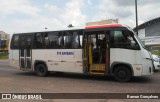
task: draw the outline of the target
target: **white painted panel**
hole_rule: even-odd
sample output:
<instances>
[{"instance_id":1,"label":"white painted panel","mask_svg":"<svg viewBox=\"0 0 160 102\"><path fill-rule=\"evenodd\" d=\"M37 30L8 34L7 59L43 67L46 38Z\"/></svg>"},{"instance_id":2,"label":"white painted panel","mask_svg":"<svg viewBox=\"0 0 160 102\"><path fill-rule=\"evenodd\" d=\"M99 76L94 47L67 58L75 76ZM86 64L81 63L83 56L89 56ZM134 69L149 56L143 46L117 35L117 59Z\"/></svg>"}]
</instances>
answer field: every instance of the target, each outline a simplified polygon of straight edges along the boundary
<instances>
[{"instance_id":1,"label":"white painted panel","mask_svg":"<svg viewBox=\"0 0 160 102\"><path fill-rule=\"evenodd\" d=\"M134 72L134 76L141 76L143 73L142 74L143 70L143 66L142 65L138 65L134 64L133 67Z\"/></svg>"},{"instance_id":2,"label":"white painted panel","mask_svg":"<svg viewBox=\"0 0 160 102\"><path fill-rule=\"evenodd\" d=\"M75 54L76 68L76 72L79 73L83 73L83 69L82 56L82 51L84 50L80 49L75 49Z\"/></svg>"},{"instance_id":3,"label":"white painted panel","mask_svg":"<svg viewBox=\"0 0 160 102\"><path fill-rule=\"evenodd\" d=\"M19 50L12 50L13 55L12 59L17 60L19 60Z\"/></svg>"},{"instance_id":4,"label":"white painted panel","mask_svg":"<svg viewBox=\"0 0 160 102\"><path fill-rule=\"evenodd\" d=\"M75 63L71 62L72 63L68 62L55 62L53 63L53 66L54 71L69 72L76 72ZM54 63L55 63L58 65L56 65Z\"/></svg>"},{"instance_id":5,"label":"white painted panel","mask_svg":"<svg viewBox=\"0 0 160 102\"><path fill-rule=\"evenodd\" d=\"M40 60L45 61L48 65L49 72L50 71L56 71L73 72L80 72L80 74L83 70L82 66L79 65L83 65L76 62L82 62L82 49L53 49L37 50L33 49L32 53L33 57L33 63L36 60Z\"/></svg>"},{"instance_id":6,"label":"white painted panel","mask_svg":"<svg viewBox=\"0 0 160 102\"><path fill-rule=\"evenodd\" d=\"M76 63L76 72L79 73L83 73L83 64L81 63Z\"/></svg>"},{"instance_id":7,"label":"white painted panel","mask_svg":"<svg viewBox=\"0 0 160 102\"><path fill-rule=\"evenodd\" d=\"M115 48L111 48L110 55L111 53L110 57L111 55L110 60L111 64L112 63L116 61L123 62L131 64L140 64L141 56L140 50L131 50L127 49Z\"/></svg>"},{"instance_id":8,"label":"white painted panel","mask_svg":"<svg viewBox=\"0 0 160 102\"><path fill-rule=\"evenodd\" d=\"M121 62L130 64L132 67L134 72L134 76L138 76L142 74L141 72L143 71L139 71L137 74L135 67L136 69L135 65L141 65L142 63L142 59L141 50L133 50L125 49L115 48L111 48L110 55L111 53L110 57L111 56L110 58L111 64L115 62Z\"/></svg>"},{"instance_id":9,"label":"white painted panel","mask_svg":"<svg viewBox=\"0 0 160 102\"><path fill-rule=\"evenodd\" d=\"M19 50L10 50L9 53L9 63L11 67L12 65L12 67L20 69L19 62Z\"/></svg>"},{"instance_id":10,"label":"white painted panel","mask_svg":"<svg viewBox=\"0 0 160 102\"><path fill-rule=\"evenodd\" d=\"M147 75L153 74L149 72L149 68L152 68L152 65L151 60L146 59L146 58L150 58L148 51L142 48L140 49L142 50L133 50L125 49L115 48L111 48L111 65L114 62L118 61L119 62L124 62L132 65L134 73L134 76ZM142 70L137 72L138 71L134 68L137 68L137 64L140 68L141 64L143 69Z\"/></svg>"}]
</instances>

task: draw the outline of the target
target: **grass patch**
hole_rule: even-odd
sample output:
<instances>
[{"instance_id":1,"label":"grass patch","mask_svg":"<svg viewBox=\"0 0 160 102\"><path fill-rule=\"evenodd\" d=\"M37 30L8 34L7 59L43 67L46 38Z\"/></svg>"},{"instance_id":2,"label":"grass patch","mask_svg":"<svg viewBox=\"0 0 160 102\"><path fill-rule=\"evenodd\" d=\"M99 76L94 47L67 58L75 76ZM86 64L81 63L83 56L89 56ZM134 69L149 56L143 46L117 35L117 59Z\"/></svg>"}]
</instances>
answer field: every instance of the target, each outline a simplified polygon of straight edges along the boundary
<instances>
[{"instance_id":1,"label":"grass patch","mask_svg":"<svg viewBox=\"0 0 160 102\"><path fill-rule=\"evenodd\" d=\"M8 59L8 53L6 53L0 52L0 59Z\"/></svg>"},{"instance_id":2,"label":"grass patch","mask_svg":"<svg viewBox=\"0 0 160 102\"><path fill-rule=\"evenodd\" d=\"M159 55L160 57L160 51L158 50L154 50L156 51L151 51L152 54Z\"/></svg>"}]
</instances>

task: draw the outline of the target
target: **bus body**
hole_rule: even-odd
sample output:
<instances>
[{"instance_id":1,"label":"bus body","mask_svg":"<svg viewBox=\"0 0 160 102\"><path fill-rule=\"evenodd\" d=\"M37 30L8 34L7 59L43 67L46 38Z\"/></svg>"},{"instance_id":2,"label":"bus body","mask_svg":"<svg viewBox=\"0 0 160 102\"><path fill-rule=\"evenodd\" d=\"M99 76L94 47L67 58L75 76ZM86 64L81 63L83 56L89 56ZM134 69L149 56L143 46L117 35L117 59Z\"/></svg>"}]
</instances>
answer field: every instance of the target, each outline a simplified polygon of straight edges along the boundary
<instances>
[{"instance_id":1,"label":"bus body","mask_svg":"<svg viewBox=\"0 0 160 102\"><path fill-rule=\"evenodd\" d=\"M149 75L153 73L153 64L151 55L149 51L147 51L137 36L127 27L120 24L106 24L108 25L92 26L88 26L84 29L70 30L59 31L41 32L25 33L13 34L11 41L9 54L10 64L12 66L22 70L35 71L38 76L46 76L49 71L60 72L68 72L79 73L92 74L109 75L113 75L116 80L124 82L129 81L132 76L136 76Z\"/></svg>"},{"instance_id":2,"label":"bus body","mask_svg":"<svg viewBox=\"0 0 160 102\"><path fill-rule=\"evenodd\" d=\"M9 44L9 39L6 39L6 47L4 49L5 52L8 52Z\"/></svg>"}]
</instances>

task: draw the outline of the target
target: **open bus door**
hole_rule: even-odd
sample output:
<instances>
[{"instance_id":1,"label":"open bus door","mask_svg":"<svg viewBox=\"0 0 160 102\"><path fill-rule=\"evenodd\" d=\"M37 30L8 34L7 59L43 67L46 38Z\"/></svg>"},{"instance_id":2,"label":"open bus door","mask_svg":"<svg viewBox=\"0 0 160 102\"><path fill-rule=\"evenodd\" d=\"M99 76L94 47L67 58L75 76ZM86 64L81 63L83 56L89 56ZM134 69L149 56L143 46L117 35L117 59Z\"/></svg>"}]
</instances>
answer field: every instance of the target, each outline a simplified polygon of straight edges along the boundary
<instances>
[{"instance_id":1,"label":"open bus door","mask_svg":"<svg viewBox=\"0 0 160 102\"><path fill-rule=\"evenodd\" d=\"M20 43L21 41L20 46L21 46L19 50L19 57L20 55L19 59L21 59L19 61L21 70L32 70L32 49L33 39L33 35L32 34L28 34L26 35L22 35L20 38Z\"/></svg>"},{"instance_id":2,"label":"open bus door","mask_svg":"<svg viewBox=\"0 0 160 102\"><path fill-rule=\"evenodd\" d=\"M84 34L84 52L83 57L84 69L85 69L84 71L89 73L92 74L107 74L108 72L108 70L110 66L110 55L109 38L109 32L105 31L85 31Z\"/></svg>"}]
</instances>

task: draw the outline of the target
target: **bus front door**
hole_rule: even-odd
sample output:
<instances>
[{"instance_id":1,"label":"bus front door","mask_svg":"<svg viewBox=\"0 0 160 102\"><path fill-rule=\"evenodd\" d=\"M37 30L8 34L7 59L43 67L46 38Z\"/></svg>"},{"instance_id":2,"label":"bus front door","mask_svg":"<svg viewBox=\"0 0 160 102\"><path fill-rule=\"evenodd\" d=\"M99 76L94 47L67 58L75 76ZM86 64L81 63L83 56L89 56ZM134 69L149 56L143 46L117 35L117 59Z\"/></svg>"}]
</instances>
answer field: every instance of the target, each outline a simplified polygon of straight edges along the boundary
<instances>
[{"instance_id":1,"label":"bus front door","mask_svg":"<svg viewBox=\"0 0 160 102\"><path fill-rule=\"evenodd\" d=\"M21 70L32 70L32 48L33 36L28 34L26 35L21 35L21 40L19 41L21 41L19 53L21 53L18 55L20 55L19 59L20 57L20 63L19 61Z\"/></svg>"},{"instance_id":2,"label":"bus front door","mask_svg":"<svg viewBox=\"0 0 160 102\"><path fill-rule=\"evenodd\" d=\"M83 56L84 70L85 72L89 72L91 74L106 74L108 73L109 65L110 67L109 62L110 57L109 54L110 56L109 40L109 34L107 32L103 31L97 31L95 32L85 32L84 39L84 52Z\"/></svg>"}]
</instances>

